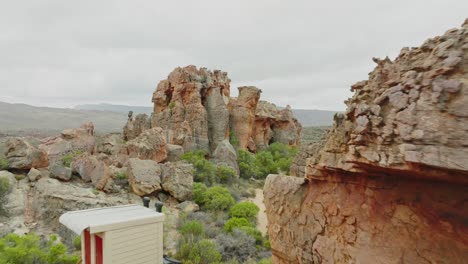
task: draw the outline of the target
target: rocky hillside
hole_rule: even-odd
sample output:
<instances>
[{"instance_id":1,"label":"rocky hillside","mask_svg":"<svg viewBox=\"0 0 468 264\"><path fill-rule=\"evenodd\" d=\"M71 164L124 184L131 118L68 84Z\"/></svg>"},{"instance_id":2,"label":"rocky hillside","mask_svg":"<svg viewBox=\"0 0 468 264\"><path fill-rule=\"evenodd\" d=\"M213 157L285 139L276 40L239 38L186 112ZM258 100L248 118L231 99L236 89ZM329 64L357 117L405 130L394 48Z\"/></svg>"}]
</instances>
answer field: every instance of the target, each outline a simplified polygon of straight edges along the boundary
<instances>
[{"instance_id":1,"label":"rocky hillside","mask_svg":"<svg viewBox=\"0 0 468 264\"><path fill-rule=\"evenodd\" d=\"M24 134L56 134L65 128L77 127L86 122L90 121L94 123L97 131L102 132L116 132L121 131L122 124L126 121L126 114L119 113L108 111L80 110L60 108L43 107L39 107L23 104L13 104L0 102L0 134L5 134L18 135L20 132Z\"/></svg>"},{"instance_id":2,"label":"rocky hillside","mask_svg":"<svg viewBox=\"0 0 468 264\"><path fill-rule=\"evenodd\" d=\"M302 154L305 170L295 169L295 173L304 177L285 177L270 175L264 188L271 243L275 263L464 263L468 256L468 212L466 208L468 192L468 19L461 28L448 30L444 35L427 40L421 47L402 49L395 61L374 59L377 65L367 80L356 83L350 88L356 93L347 102L348 109L345 114L337 116L333 127L322 147L304 149Z\"/></svg>"}]
</instances>

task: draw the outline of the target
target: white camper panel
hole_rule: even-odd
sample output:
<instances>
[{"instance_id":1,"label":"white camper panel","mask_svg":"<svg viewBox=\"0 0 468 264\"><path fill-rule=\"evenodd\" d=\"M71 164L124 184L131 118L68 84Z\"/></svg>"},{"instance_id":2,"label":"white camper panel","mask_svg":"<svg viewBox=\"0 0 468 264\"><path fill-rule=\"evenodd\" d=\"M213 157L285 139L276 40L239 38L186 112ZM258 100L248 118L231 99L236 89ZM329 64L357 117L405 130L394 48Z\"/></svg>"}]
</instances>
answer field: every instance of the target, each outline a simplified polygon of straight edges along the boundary
<instances>
[{"instance_id":1,"label":"white camper panel","mask_svg":"<svg viewBox=\"0 0 468 264\"><path fill-rule=\"evenodd\" d=\"M150 224L109 231L105 233L104 251L105 252L104 259L106 260L104 264L126 264L130 263L134 264L157 263L162 263L163 255L162 248L163 222Z\"/></svg>"}]
</instances>

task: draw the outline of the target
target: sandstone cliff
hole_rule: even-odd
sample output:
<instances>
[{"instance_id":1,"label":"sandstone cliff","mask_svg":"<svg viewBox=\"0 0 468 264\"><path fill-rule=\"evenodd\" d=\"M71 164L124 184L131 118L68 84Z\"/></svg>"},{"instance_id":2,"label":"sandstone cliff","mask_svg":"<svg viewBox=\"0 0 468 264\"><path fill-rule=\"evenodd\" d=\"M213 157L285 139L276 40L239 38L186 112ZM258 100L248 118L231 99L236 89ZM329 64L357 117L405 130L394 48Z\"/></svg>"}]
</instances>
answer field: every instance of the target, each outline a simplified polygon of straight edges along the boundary
<instances>
[{"instance_id":1,"label":"sandstone cliff","mask_svg":"<svg viewBox=\"0 0 468 264\"><path fill-rule=\"evenodd\" d=\"M269 232L275 263L464 263L468 257L468 212L466 203L468 194L468 22L459 29L451 29L442 36L428 40L419 48L404 48L394 61L373 59L378 64L367 80L359 82L350 88L356 93L347 102L348 109L346 114L336 116L335 123L321 151L309 159L302 178L285 177L269 175L264 189L269 225Z\"/></svg>"}]
</instances>

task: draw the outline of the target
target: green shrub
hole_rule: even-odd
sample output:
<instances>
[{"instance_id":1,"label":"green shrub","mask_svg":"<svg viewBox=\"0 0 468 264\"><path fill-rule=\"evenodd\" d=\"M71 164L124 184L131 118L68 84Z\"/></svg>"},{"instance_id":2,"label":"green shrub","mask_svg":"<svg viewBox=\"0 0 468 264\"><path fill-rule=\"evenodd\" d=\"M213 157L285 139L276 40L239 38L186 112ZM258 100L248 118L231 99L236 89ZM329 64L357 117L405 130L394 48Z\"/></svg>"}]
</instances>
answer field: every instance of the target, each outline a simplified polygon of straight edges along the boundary
<instances>
[{"instance_id":1,"label":"green shrub","mask_svg":"<svg viewBox=\"0 0 468 264\"><path fill-rule=\"evenodd\" d=\"M265 258L261 259L258 263L259 264L272 264L272 262L271 258Z\"/></svg>"},{"instance_id":2,"label":"green shrub","mask_svg":"<svg viewBox=\"0 0 468 264\"><path fill-rule=\"evenodd\" d=\"M253 227L249 220L245 218L235 218L235 217L230 219L225 223L224 230L224 231L229 233L236 229L243 227Z\"/></svg>"},{"instance_id":3,"label":"green shrub","mask_svg":"<svg viewBox=\"0 0 468 264\"><path fill-rule=\"evenodd\" d=\"M211 264L220 263L222 256L218 251L215 243L207 239L203 239L196 243L182 242L176 255L176 258L180 260L184 263L203 264Z\"/></svg>"},{"instance_id":4,"label":"green shrub","mask_svg":"<svg viewBox=\"0 0 468 264\"><path fill-rule=\"evenodd\" d=\"M209 186L210 186L215 182L216 178L215 174L216 168L214 164L205 159L206 152L202 150L187 152L182 155L181 159L193 164L194 168L194 181L198 182L202 182Z\"/></svg>"},{"instance_id":5,"label":"green shrub","mask_svg":"<svg viewBox=\"0 0 468 264\"><path fill-rule=\"evenodd\" d=\"M70 168L72 162L74 158L82 154L82 152L81 151L77 151L70 154L62 156L62 165L66 167Z\"/></svg>"},{"instance_id":6,"label":"green shrub","mask_svg":"<svg viewBox=\"0 0 468 264\"><path fill-rule=\"evenodd\" d=\"M236 173L232 168L225 166L221 165L216 168L217 181L221 183L230 183L235 179Z\"/></svg>"},{"instance_id":7,"label":"green shrub","mask_svg":"<svg viewBox=\"0 0 468 264\"><path fill-rule=\"evenodd\" d=\"M254 227L250 226L242 226L238 228L236 228L244 232L254 238L257 246L258 245L263 246L264 242L264 240L262 234L259 230Z\"/></svg>"},{"instance_id":8,"label":"green shrub","mask_svg":"<svg viewBox=\"0 0 468 264\"><path fill-rule=\"evenodd\" d=\"M294 157L297 153L297 148L292 147L279 143L273 143L266 149L261 151L256 154L252 154L246 151L240 150L238 152L238 162L241 178L248 179L252 178L263 179L269 174L275 174L281 172L288 172Z\"/></svg>"},{"instance_id":9,"label":"green shrub","mask_svg":"<svg viewBox=\"0 0 468 264\"><path fill-rule=\"evenodd\" d=\"M229 209L233 204L234 206L235 201L234 199L227 189L219 186L209 187L205 194L204 193L203 203L202 207L207 210L214 211L221 211Z\"/></svg>"},{"instance_id":10,"label":"green shrub","mask_svg":"<svg viewBox=\"0 0 468 264\"><path fill-rule=\"evenodd\" d=\"M73 241L73 244L75 248L75 250L81 250L81 236L76 236Z\"/></svg>"},{"instance_id":11,"label":"green shrub","mask_svg":"<svg viewBox=\"0 0 468 264\"><path fill-rule=\"evenodd\" d=\"M0 215L5 216L8 214L4 206L6 205L7 200L7 196L11 191L11 185L9 180L7 179L9 178L1 177L0 178Z\"/></svg>"},{"instance_id":12,"label":"green shrub","mask_svg":"<svg viewBox=\"0 0 468 264\"><path fill-rule=\"evenodd\" d=\"M245 179L256 178L260 175L260 170L259 172L258 168L255 163L255 155L243 150L238 150L238 164L240 172L240 177L241 177Z\"/></svg>"},{"instance_id":13,"label":"green shrub","mask_svg":"<svg viewBox=\"0 0 468 264\"><path fill-rule=\"evenodd\" d=\"M205 194L208 189L208 188L205 184L196 182L193 183L192 200L200 206L202 206L205 202Z\"/></svg>"},{"instance_id":14,"label":"green shrub","mask_svg":"<svg viewBox=\"0 0 468 264\"><path fill-rule=\"evenodd\" d=\"M245 218L251 221L255 221L259 210L258 206L253 203L254 202L245 201L236 204L230 208L230 216L236 218Z\"/></svg>"},{"instance_id":15,"label":"green shrub","mask_svg":"<svg viewBox=\"0 0 468 264\"><path fill-rule=\"evenodd\" d=\"M117 172L115 178L116 176L116 179L120 180L124 180L128 178L126 173L122 171L118 171L120 172Z\"/></svg>"},{"instance_id":16,"label":"green shrub","mask_svg":"<svg viewBox=\"0 0 468 264\"><path fill-rule=\"evenodd\" d=\"M180 232L182 235L186 236L197 237L201 237L204 235L203 224L200 222L196 220L193 220L186 223L181 227Z\"/></svg>"},{"instance_id":17,"label":"green shrub","mask_svg":"<svg viewBox=\"0 0 468 264\"><path fill-rule=\"evenodd\" d=\"M36 234L29 234L22 236L15 234L8 234L8 235L0 239L0 263L23 263L46 264L75 264L79 259L79 257L75 255L68 255L66 246L58 242L56 236L51 236L45 244Z\"/></svg>"},{"instance_id":18,"label":"green shrub","mask_svg":"<svg viewBox=\"0 0 468 264\"><path fill-rule=\"evenodd\" d=\"M229 140L231 144L234 148L238 148L240 144L240 142L236 135L235 136L235 132L231 129L229 132Z\"/></svg>"},{"instance_id":19,"label":"green shrub","mask_svg":"<svg viewBox=\"0 0 468 264\"><path fill-rule=\"evenodd\" d=\"M0 157L0 170L4 170L8 169L9 166L8 161L5 157L1 156Z\"/></svg>"}]
</instances>

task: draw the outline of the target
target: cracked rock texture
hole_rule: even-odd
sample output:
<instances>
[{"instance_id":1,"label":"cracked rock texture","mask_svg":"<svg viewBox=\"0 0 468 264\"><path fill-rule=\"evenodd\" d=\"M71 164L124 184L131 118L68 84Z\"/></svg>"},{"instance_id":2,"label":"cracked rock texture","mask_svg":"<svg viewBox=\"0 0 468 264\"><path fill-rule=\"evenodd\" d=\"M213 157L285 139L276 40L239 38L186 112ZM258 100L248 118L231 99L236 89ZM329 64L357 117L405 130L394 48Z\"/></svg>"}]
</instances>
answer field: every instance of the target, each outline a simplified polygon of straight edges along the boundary
<instances>
[{"instance_id":1,"label":"cracked rock texture","mask_svg":"<svg viewBox=\"0 0 468 264\"><path fill-rule=\"evenodd\" d=\"M326 142L318 153L307 159L304 178L268 175L264 190L274 263L464 263L468 256L468 168L468 21L459 29L451 29L442 36L427 40L420 48L403 48L400 54L394 61L374 59L378 66L369 75L369 79L355 84L351 88L356 94L346 102L348 107L346 114L335 116L335 124L328 135Z\"/></svg>"}]
</instances>

